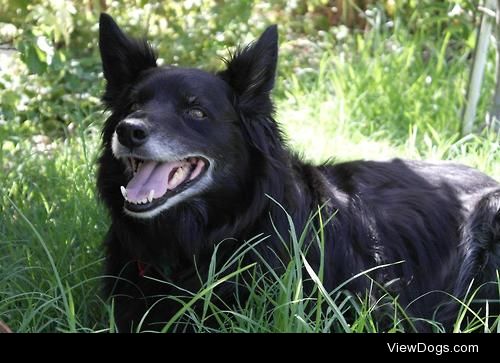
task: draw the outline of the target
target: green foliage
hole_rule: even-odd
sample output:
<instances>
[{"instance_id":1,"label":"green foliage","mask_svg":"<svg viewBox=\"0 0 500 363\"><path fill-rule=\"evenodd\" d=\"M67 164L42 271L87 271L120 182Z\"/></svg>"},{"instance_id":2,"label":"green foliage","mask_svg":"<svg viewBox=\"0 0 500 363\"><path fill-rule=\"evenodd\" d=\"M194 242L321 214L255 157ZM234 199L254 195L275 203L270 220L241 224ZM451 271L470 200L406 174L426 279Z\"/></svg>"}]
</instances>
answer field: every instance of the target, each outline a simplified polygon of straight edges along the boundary
<instances>
[{"instance_id":1,"label":"green foliage","mask_svg":"<svg viewBox=\"0 0 500 363\"><path fill-rule=\"evenodd\" d=\"M40 132L61 134L72 121L68 116L74 111L72 105L83 104L86 114L95 113L102 84L96 82L100 69L97 51L97 20L100 11L105 10L114 16L124 29L137 36L145 35L145 28L151 42L160 50L160 63L202 66L208 69L221 68L220 58L229 56L227 50L253 39L270 23L279 23L283 44L293 46L293 52L282 54L282 71L288 74L293 66L294 73L308 72L324 51L339 52L353 39L348 33L356 33L361 42L365 34L374 39L370 43L378 53L368 54L361 48L359 54L348 44L350 54L355 60L359 55L375 57L383 54L383 49L399 47L405 41L401 36L417 38L419 43L411 55L424 62L434 51L435 44L446 39L442 56L445 61L452 57L467 55L473 42L474 8L470 2L458 0L441 2L401 0L397 1L382 1L360 8L355 1L343 1L335 8L342 13L337 17L329 1L312 1L257 0L233 1L199 0L175 2L129 0L109 3L105 9L101 9L102 2L65 0L0 1L0 38L16 47L19 52L13 55L21 60L0 68L0 98L3 102L0 118L30 123ZM358 24L349 17L353 13L359 15L367 32L357 29ZM341 23L354 26L348 28Z\"/></svg>"},{"instance_id":2,"label":"green foliage","mask_svg":"<svg viewBox=\"0 0 500 363\"><path fill-rule=\"evenodd\" d=\"M101 251L98 247L105 229L106 219L94 196L94 181L93 172L97 150L89 151L85 143L83 130L77 130L79 136L54 144L43 142L35 137L19 139L15 144L0 136L2 147L0 154L1 190L4 194L0 198L0 319L10 322L17 331L69 331L93 329L107 311L98 297L101 279Z\"/></svg>"},{"instance_id":3,"label":"green foliage","mask_svg":"<svg viewBox=\"0 0 500 363\"><path fill-rule=\"evenodd\" d=\"M163 62L215 69L222 67L221 59L234 45L254 39L267 25L276 21L280 27L280 68L275 95L278 117L294 149L302 152L306 158L320 162L334 155L337 159L401 157L460 161L500 178L500 136L484 131L460 140L458 136L460 111L462 109L476 22L473 2L416 0L379 1L359 10L356 1L343 1L342 16L334 21L327 1L231 1L197 0L183 2L130 0L110 3L107 9L128 32L141 37L147 28L150 40L159 50ZM99 129L105 117L98 101L104 85L97 50L97 20L100 9L97 1L0 0L0 42L15 47L17 51L0 52L0 317L16 331L113 331L112 308L100 299L102 252L101 245L108 219L95 194L95 164L99 149ZM221 323L219 331L324 331L332 327L337 331L373 332L379 329L373 317L374 306L385 303L356 298L338 292L328 295L321 290L321 276L309 272L298 248L281 276L264 267L248 282L252 293L248 302L234 309L217 310L210 304L211 288L229 272L214 271L203 290L185 297L185 310L179 321L188 321L204 332L206 316L215 314ZM494 55L491 51L478 114L478 125L484 118L494 81ZM467 322L461 314L459 330L500 330L496 319ZM194 298L206 304L205 316L195 316L189 303ZM317 287L311 296L303 292L303 279L315 279ZM403 312L395 315L391 331L402 331ZM347 311L357 317L353 326L346 326L342 320ZM364 22L359 23L348 14L362 10ZM300 245L300 233L294 237L295 246Z\"/></svg>"}]
</instances>

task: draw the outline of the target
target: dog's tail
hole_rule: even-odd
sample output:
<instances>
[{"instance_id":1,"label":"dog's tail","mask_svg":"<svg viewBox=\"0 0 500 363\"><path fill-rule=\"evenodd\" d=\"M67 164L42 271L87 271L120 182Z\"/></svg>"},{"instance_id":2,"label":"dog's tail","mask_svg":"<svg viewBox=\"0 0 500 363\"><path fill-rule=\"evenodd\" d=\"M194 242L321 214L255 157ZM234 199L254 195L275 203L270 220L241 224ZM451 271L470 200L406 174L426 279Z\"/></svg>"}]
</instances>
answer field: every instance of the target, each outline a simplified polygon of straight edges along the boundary
<instances>
[{"instance_id":1,"label":"dog's tail","mask_svg":"<svg viewBox=\"0 0 500 363\"><path fill-rule=\"evenodd\" d=\"M453 295L463 302L467 302L474 293L474 300L478 302L471 305L484 308L484 300L488 300L490 315L500 313L500 288L498 279L500 267L500 189L496 189L483 196L476 205L464 225L462 232L462 240L460 245L463 260L459 269ZM453 308L448 305L447 314L449 319L456 319L456 313L461 307L457 304L452 304Z\"/></svg>"}]
</instances>

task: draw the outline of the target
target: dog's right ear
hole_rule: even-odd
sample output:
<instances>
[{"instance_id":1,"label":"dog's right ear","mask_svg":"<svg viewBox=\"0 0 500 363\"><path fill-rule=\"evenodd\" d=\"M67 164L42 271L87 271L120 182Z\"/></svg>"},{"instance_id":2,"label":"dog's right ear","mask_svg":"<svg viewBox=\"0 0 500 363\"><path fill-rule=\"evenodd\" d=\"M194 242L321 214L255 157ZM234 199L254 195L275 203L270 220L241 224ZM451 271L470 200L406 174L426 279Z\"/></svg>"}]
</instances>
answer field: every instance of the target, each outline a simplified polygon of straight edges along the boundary
<instances>
[{"instance_id":1,"label":"dog's right ear","mask_svg":"<svg viewBox=\"0 0 500 363\"><path fill-rule=\"evenodd\" d=\"M227 69L218 73L220 77L228 83L238 96L240 109L245 113L253 113L257 110L263 111L263 113L268 114L272 113L273 108L272 103L270 98L270 94L274 86L278 56L278 31L276 25L272 25L266 29L257 41L237 50L228 61L226 59Z\"/></svg>"},{"instance_id":2,"label":"dog's right ear","mask_svg":"<svg viewBox=\"0 0 500 363\"><path fill-rule=\"evenodd\" d=\"M109 14L101 13L99 21L99 46L101 57L104 76L107 81L106 90L103 99L108 106L112 106L113 102L127 86L134 82L142 71L156 66L156 54L149 44L144 40L140 41L126 36Z\"/></svg>"}]
</instances>

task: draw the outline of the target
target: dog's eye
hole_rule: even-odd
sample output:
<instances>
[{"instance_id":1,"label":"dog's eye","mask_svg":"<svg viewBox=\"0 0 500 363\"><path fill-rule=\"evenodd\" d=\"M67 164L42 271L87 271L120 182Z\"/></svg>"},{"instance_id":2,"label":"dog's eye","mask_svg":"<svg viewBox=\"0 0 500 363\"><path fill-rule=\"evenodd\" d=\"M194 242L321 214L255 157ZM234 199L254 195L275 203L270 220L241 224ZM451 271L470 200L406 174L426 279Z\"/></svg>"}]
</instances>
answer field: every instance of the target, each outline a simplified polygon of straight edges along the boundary
<instances>
[{"instance_id":1,"label":"dog's eye","mask_svg":"<svg viewBox=\"0 0 500 363\"><path fill-rule=\"evenodd\" d=\"M192 108L187 111L188 116L191 118L199 120L203 119L207 116L206 115L201 109L197 108Z\"/></svg>"}]
</instances>

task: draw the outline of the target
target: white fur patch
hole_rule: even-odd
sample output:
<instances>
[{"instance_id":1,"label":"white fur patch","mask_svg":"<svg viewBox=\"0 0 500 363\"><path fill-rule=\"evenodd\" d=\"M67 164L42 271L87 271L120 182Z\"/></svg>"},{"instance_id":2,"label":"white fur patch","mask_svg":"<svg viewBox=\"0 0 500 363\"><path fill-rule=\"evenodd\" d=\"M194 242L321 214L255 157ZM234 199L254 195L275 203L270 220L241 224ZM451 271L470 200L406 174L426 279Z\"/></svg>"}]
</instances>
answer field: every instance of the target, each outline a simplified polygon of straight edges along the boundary
<instances>
[{"instance_id":1,"label":"white fur patch","mask_svg":"<svg viewBox=\"0 0 500 363\"><path fill-rule=\"evenodd\" d=\"M208 169L193 186L169 198L162 204L151 210L144 212L133 212L124 207L124 212L129 215L136 218L152 218L171 207L205 190L212 184L213 180L212 176L215 165L215 161L208 157L202 154L192 150L188 150L178 143L172 140L167 141L152 134L145 144L140 147L140 155L147 155L148 159L160 162L183 160L189 157L202 157L209 161L209 165ZM111 146L113 154L116 159L124 161L128 168L128 163L124 160L129 157L140 157L139 154L131 153L129 148L121 144L115 131L112 136ZM130 124L145 122L141 119L133 118L128 118L123 120Z\"/></svg>"}]
</instances>

